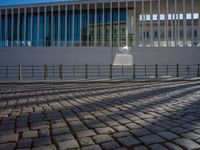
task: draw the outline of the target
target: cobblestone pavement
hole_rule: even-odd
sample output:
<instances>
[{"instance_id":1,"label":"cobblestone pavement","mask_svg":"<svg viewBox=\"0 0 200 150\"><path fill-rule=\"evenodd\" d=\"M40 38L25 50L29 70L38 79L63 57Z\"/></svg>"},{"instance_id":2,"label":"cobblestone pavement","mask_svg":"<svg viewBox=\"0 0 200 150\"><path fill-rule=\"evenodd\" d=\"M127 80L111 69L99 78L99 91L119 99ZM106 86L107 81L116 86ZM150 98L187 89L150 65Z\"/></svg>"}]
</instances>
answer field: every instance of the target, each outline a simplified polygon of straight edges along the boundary
<instances>
[{"instance_id":1,"label":"cobblestone pavement","mask_svg":"<svg viewBox=\"0 0 200 150\"><path fill-rule=\"evenodd\" d=\"M105 149L103 150L124 150L128 149L132 150L164 150L168 149L175 150L183 150L200 149L200 81L176 81L172 82L156 82L116 83L59 83L11 84L0 84L0 150L19 149L48 150L61 149L59 150L68 149L97 150Z\"/></svg>"}]
</instances>

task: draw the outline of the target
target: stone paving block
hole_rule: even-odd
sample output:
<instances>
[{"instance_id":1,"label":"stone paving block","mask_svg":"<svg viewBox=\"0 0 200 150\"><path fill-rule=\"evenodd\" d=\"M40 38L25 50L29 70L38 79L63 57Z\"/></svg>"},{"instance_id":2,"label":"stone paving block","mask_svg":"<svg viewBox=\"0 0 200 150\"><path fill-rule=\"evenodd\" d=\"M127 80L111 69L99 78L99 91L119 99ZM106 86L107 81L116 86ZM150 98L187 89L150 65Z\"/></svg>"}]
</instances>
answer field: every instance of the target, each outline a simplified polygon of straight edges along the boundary
<instances>
[{"instance_id":1,"label":"stone paving block","mask_svg":"<svg viewBox=\"0 0 200 150\"><path fill-rule=\"evenodd\" d=\"M79 144L78 144L77 140L68 140L66 141L60 142L59 141L58 146L60 150L68 149L72 149L79 148Z\"/></svg>"},{"instance_id":2,"label":"stone paving block","mask_svg":"<svg viewBox=\"0 0 200 150\"><path fill-rule=\"evenodd\" d=\"M113 128L118 132L128 131L129 129L126 127L121 125L119 126L114 126Z\"/></svg>"},{"instance_id":3,"label":"stone paving block","mask_svg":"<svg viewBox=\"0 0 200 150\"><path fill-rule=\"evenodd\" d=\"M0 150L14 150L16 146L16 143L3 143L5 144L0 144Z\"/></svg>"},{"instance_id":4,"label":"stone paving block","mask_svg":"<svg viewBox=\"0 0 200 150\"><path fill-rule=\"evenodd\" d=\"M141 146L137 146L133 147L133 150L150 150L145 146L139 145Z\"/></svg>"},{"instance_id":5,"label":"stone paving block","mask_svg":"<svg viewBox=\"0 0 200 150\"><path fill-rule=\"evenodd\" d=\"M120 148L120 145L115 141L110 141L112 142L103 143L100 145L104 148L102 149L109 150L113 150L117 148Z\"/></svg>"},{"instance_id":6,"label":"stone paving block","mask_svg":"<svg viewBox=\"0 0 200 150\"><path fill-rule=\"evenodd\" d=\"M56 128L52 129L52 133L53 135L57 135L61 134L70 133L70 131L68 127L65 127L61 128Z\"/></svg>"},{"instance_id":7,"label":"stone paving block","mask_svg":"<svg viewBox=\"0 0 200 150\"><path fill-rule=\"evenodd\" d=\"M97 135L93 137L94 141L96 142L94 143L101 143L106 142L114 140L113 139L110 135L104 134L100 135Z\"/></svg>"},{"instance_id":8,"label":"stone paving block","mask_svg":"<svg viewBox=\"0 0 200 150\"><path fill-rule=\"evenodd\" d=\"M34 130L36 131L27 131L22 133L22 138L34 138L38 137L38 131Z\"/></svg>"},{"instance_id":9,"label":"stone paving block","mask_svg":"<svg viewBox=\"0 0 200 150\"><path fill-rule=\"evenodd\" d=\"M156 143L160 143L166 141L164 139L154 134L152 135L147 135L140 138L139 139L146 145L155 144Z\"/></svg>"},{"instance_id":10,"label":"stone paving block","mask_svg":"<svg viewBox=\"0 0 200 150\"><path fill-rule=\"evenodd\" d=\"M33 147L32 150L56 150L58 149L54 146L56 145L49 145L45 146Z\"/></svg>"},{"instance_id":11,"label":"stone paving block","mask_svg":"<svg viewBox=\"0 0 200 150\"><path fill-rule=\"evenodd\" d=\"M175 133L178 134L185 133L189 131L185 129L180 127L173 127L175 128L171 128L170 130Z\"/></svg>"},{"instance_id":12,"label":"stone paving block","mask_svg":"<svg viewBox=\"0 0 200 150\"><path fill-rule=\"evenodd\" d=\"M71 140L75 138L74 137L72 134L59 134L61 135L57 135L53 136L53 140L57 143L61 141Z\"/></svg>"},{"instance_id":13,"label":"stone paving block","mask_svg":"<svg viewBox=\"0 0 200 150\"><path fill-rule=\"evenodd\" d=\"M4 143L13 142L17 142L18 140L18 134L9 134L5 135L0 135L0 143Z\"/></svg>"},{"instance_id":14,"label":"stone paving block","mask_svg":"<svg viewBox=\"0 0 200 150\"><path fill-rule=\"evenodd\" d=\"M170 149L171 150L184 150L182 148L177 145L173 144L175 143L168 142L163 144L164 145Z\"/></svg>"},{"instance_id":15,"label":"stone paving block","mask_svg":"<svg viewBox=\"0 0 200 150\"><path fill-rule=\"evenodd\" d=\"M80 149L82 150L102 150L102 148L98 145L90 145L92 146L87 146Z\"/></svg>"},{"instance_id":16,"label":"stone paving block","mask_svg":"<svg viewBox=\"0 0 200 150\"><path fill-rule=\"evenodd\" d=\"M104 127L100 128L96 128L95 130L100 134L110 134L115 133L115 130L109 127Z\"/></svg>"},{"instance_id":17,"label":"stone paving block","mask_svg":"<svg viewBox=\"0 0 200 150\"><path fill-rule=\"evenodd\" d=\"M161 132L156 133L165 139L168 140L172 140L178 138L179 136L169 131L163 131Z\"/></svg>"},{"instance_id":18,"label":"stone paving block","mask_svg":"<svg viewBox=\"0 0 200 150\"><path fill-rule=\"evenodd\" d=\"M122 137L130 136L132 135L128 132L117 132L113 134L113 137L119 138Z\"/></svg>"},{"instance_id":19,"label":"stone paving block","mask_svg":"<svg viewBox=\"0 0 200 150\"><path fill-rule=\"evenodd\" d=\"M131 136L127 136L129 137L123 137L118 139L118 140L120 143L121 144L126 147L132 147L130 146L138 145L140 142L138 140Z\"/></svg>"},{"instance_id":20,"label":"stone paving block","mask_svg":"<svg viewBox=\"0 0 200 150\"><path fill-rule=\"evenodd\" d=\"M82 137L87 137L96 135L96 133L92 130L82 130L84 131L76 132L77 137L81 138Z\"/></svg>"},{"instance_id":21,"label":"stone paving block","mask_svg":"<svg viewBox=\"0 0 200 150\"><path fill-rule=\"evenodd\" d=\"M189 133L184 133L180 135L186 138L188 138L194 140L200 139L200 135L193 132L187 132Z\"/></svg>"},{"instance_id":22,"label":"stone paving block","mask_svg":"<svg viewBox=\"0 0 200 150\"><path fill-rule=\"evenodd\" d=\"M84 138L79 138L78 140L81 146L84 147L82 146L94 145L95 144L92 139L93 138L87 137L82 137Z\"/></svg>"},{"instance_id":23,"label":"stone paving block","mask_svg":"<svg viewBox=\"0 0 200 150\"><path fill-rule=\"evenodd\" d=\"M131 133L134 135L139 137L152 134L151 132L144 128L139 128L141 129L135 129L131 130Z\"/></svg>"},{"instance_id":24,"label":"stone paving block","mask_svg":"<svg viewBox=\"0 0 200 150\"><path fill-rule=\"evenodd\" d=\"M188 150L195 149L200 149L200 145L197 143L189 139L184 138L181 138L173 140L174 143Z\"/></svg>"},{"instance_id":25,"label":"stone paving block","mask_svg":"<svg viewBox=\"0 0 200 150\"><path fill-rule=\"evenodd\" d=\"M52 144L51 143L50 137L41 137L34 139L33 144L34 147L48 145Z\"/></svg>"},{"instance_id":26,"label":"stone paving block","mask_svg":"<svg viewBox=\"0 0 200 150\"><path fill-rule=\"evenodd\" d=\"M39 136L49 136L50 135L50 131L49 128L42 128L44 129L40 129L39 132Z\"/></svg>"},{"instance_id":27,"label":"stone paving block","mask_svg":"<svg viewBox=\"0 0 200 150\"><path fill-rule=\"evenodd\" d=\"M127 123L129 124L124 124L130 129L137 129L142 128L142 126L135 123Z\"/></svg>"},{"instance_id":28,"label":"stone paving block","mask_svg":"<svg viewBox=\"0 0 200 150\"><path fill-rule=\"evenodd\" d=\"M30 139L21 139L18 141L17 148L31 148L31 144L32 140Z\"/></svg>"},{"instance_id":29,"label":"stone paving block","mask_svg":"<svg viewBox=\"0 0 200 150\"><path fill-rule=\"evenodd\" d=\"M151 147L150 148L153 150L167 150L169 149L159 144L154 144L149 146Z\"/></svg>"}]
</instances>

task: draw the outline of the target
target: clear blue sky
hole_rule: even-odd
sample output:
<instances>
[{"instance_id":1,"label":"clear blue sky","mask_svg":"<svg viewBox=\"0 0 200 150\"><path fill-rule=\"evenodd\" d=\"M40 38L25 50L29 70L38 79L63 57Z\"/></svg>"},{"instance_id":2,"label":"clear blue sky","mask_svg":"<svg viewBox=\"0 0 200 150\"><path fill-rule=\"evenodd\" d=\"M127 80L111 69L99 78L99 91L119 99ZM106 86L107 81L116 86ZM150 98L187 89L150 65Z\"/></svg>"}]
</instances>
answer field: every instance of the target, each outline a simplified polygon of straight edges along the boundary
<instances>
[{"instance_id":1,"label":"clear blue sky","mask_svg":"<svg viewBox=\"0 0 200 150\"><path fill-rule=\"evenodd\" d=\"M0 0L0 6L14 5L21 4L30 4L35 3L50 2L65 1L76 1L74 0Z\"/></svg>"}]
</instances>

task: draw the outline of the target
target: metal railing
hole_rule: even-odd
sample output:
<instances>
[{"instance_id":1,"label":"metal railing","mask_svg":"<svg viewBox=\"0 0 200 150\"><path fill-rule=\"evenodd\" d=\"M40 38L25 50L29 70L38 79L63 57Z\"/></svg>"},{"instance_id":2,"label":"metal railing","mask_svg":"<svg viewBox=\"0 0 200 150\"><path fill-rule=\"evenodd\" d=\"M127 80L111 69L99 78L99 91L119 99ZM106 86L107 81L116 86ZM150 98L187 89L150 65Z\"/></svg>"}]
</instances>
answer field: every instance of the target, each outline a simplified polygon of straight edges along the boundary
<instances>
[{"instance_id":1,"label":"metal railing","mask_svg":"<svg viewBox=\"0 0 200 150\"><path fill-rule=\"evenodd\" d=\"M86 65L88 64L82 65L58 65L28 66L24 66L20 64L16 66L0 66L0 80L73 80L84 79L88 80L99 79L137 79L158 78L183 77L187 78L192 77L200 77L200 64L194 65L178 65L180 64L172 65L156 65L158 64L152 65L128 65L130 66L124 65Z\"/></svg>"}]
</instances>

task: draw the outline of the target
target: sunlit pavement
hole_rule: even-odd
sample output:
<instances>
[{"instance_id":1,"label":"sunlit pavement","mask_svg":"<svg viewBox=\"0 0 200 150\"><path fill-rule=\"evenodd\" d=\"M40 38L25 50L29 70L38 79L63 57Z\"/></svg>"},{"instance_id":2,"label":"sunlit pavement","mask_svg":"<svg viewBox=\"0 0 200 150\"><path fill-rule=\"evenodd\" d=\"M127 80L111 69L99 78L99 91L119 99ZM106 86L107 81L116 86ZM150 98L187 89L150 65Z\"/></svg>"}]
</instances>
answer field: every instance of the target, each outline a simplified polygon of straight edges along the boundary
<instances>
[{"instance_id":1,"label":"sunlit pavement","mask_svg":"<svg viewBox=\"0 0 200 150\"><path fill-rule=\"evenodd\" d=\"M93 150L108 149L127 150L125 149L144 150L149 149L158 150L173 149L171 150L192 149L200 149L200 81L176 81L172 82L144 82L98 83L54 83L10 84L0 84L0 150L19 149L37 149L41 150L62 149L74 149Z\"/></svg>"}]
</instances>

